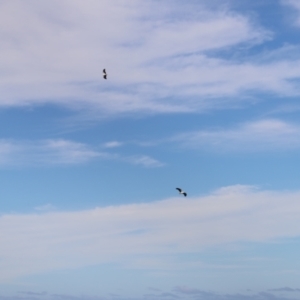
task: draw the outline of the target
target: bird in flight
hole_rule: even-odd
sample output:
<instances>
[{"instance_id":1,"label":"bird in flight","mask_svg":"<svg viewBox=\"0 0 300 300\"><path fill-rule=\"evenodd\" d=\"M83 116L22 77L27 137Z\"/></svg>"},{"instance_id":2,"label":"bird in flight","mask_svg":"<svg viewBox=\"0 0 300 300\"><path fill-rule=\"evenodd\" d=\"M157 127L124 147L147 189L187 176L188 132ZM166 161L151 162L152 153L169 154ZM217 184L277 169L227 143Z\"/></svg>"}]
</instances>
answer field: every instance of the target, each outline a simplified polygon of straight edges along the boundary
<instances>
[{"instance_id":1,"label":"bird in flight","mask_svg":"<svg viewBox=\"0 0 300 300\"><path fill-rule=\"evenodd\" d=\"M107 74L105 69L103 69L103 78L106 79L107 79Z\"/></svg>"},{"instance_id":2,"label":"bird in flight","mask_svg":"<svg viewBox=\"0 0 300 300\"><path fill-rule=\"evenodd\" d=\"M178 190L180 194L183 194L186 198L187 195L188 194L181 189L180 188L176 188L176 190Z\"/></svg>"}]
</instances>

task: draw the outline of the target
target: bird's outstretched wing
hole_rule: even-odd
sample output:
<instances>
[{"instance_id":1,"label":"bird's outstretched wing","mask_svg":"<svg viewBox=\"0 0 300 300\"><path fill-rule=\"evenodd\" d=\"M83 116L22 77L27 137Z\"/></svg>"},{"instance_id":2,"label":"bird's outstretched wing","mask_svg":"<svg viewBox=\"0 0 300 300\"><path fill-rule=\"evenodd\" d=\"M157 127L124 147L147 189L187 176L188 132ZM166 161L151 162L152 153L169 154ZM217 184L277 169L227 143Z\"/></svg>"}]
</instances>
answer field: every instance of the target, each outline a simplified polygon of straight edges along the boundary
<instances>
[{"instance_id":1,"label":"bird's outstretched wing","mask_svg":"<svg viewBox=\"0 0 300 300\"><path fill-rule=\"evenodd\" d=\"M106 71L107 70L103 69L103 73L106 73Z\"/></svg>"},{"instance_id":2,"label":"bird's outstretched wing","mask_svg":"<svg viewBox=\"0 0 300 300\"><path fill-rule=\"evenodd\" d=\"M107 79L107 75L106 74L102 76L104 77L102 78Z\"/></svg>"},{"instance_id":3,"label":"bird's outstretched wing","mask_svg":"<svg viewBox=\"0 0 300 300\"><path fill-rule=\"evenodd\" d=\"M185 191L183 194L186 198L187 194Z\"/></svg>"},{"instance_id":4,"label":"bird's outstretched wing","mask_svg":"<svg viewBox=\"0 0 300 300\"><path fill-rule=\"evenodd\" d=\"M176 188L176 190L178 190L181 194L182 190L180 188Z\"/></svg>"}]
</instances>

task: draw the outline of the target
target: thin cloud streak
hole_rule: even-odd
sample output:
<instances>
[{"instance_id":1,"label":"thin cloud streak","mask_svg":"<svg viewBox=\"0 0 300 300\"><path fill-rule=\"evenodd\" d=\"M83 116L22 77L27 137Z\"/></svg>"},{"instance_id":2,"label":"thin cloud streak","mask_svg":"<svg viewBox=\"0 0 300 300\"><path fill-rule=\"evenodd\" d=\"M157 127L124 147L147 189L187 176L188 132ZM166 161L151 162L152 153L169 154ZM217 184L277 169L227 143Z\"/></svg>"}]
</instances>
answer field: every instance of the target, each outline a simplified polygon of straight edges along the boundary
<instances>
[{"instance_id":1,"label":"thin cloud streak","mask_svg":"<svg viewBox=\"0 0 300 300\"><path fill-rule=\"evenodd\" d=\"M0 218L0 244L1 267L0 282L22 276L69 268L75 268L104 263L118 263L130 268L170 269L173 265L152 262L162 255L174 256L186 253L198 253L210 247L220 247L243 241L250 242L268 242L275 239L296 237L300 235L299 212L300 214L299 192L287 192L261 191L251 187L243 186L234 186L221 189L207 196L183 199L178 197L150 203L103 207L88 210L73 212L55 212L24 214L3 214ZM201 268L201 263L182 265L181 268Z\"/></svg>"},{"instance_id":2,"label":"thin cloud streak","mask_svg":"<svg viewBox=\"0 0 300 300\"><path fill-rule=\"evenodd\" d=\"M157 294L145 294L141 296L129 297L125 295L121 295L113 293L110 293L109 296L94 296L86 295L76 296L68 294L54 294L42 292L41 293L31 292L19 292L20 295L7 297L3 296L0 296L0 300L36 300L43 299L52 300L56 299L67 300L79 300L83 299L92 300L113 300L111 299L120 300L143 300L162 299L160 298L169 299L180 299L189 300L187 299L200 300L206 299L215 300L282 300L296 300L296 298L292 298L284 296L275 295L269 292L264 291L257 293L235 293L237 294L229 293L218 293L211 291L200 290L187 287L175 287L172 292L161 292ZM197 290L198 292L194 294L190 294L188 290Z\"/></svg>"},{"instance_id":3,"label":"thin cloud streak","mask_svg":"<svg viewBox=\"0 0 300 300\"><path fill-rule=\"evenodd\" d=\"M245 123L240 125L233 129L200 130L188 133L181 133L169 140L173 142L179 142L185 147L197 149L213 149L219 152L229 151L234 152L238 151L247 152L261 152L268 151L291 150L300 148L300 126L296 124L292 124L276 119L267 119L249 123Z\"/></svg>"},{"instance_id":4,"label":"thin cloud streak","mask_svg":"<svg viewBox=\"0 0 300 300\"><path fill-rule=\"evenodd\" d=\"M115 141L111 141L106 143L102 146L105 148L115 148L123 146L123 143L121 142Z\"/></svg>"},{"instance_id":5,"label":"thin cloud streak","mask_svg":"<svg viewBox=\"0 0 300 300\"><path fill-rule=\"evenodd\" d=\"M67 165L84 164L96 159L109 160L115 160L145 167L160 167L165 164L147 155L137 155L125 156L121 154L105 151L107 152L100 151L86 144L62 139L51 139L35 141L25 141L3 140L0 139L0 167L28 167L51 166ZM121 146L121 144L117 142L106 144L107 149Z\"/></svg>"},{"instance_id":6,"label":"thin cloud streak","mask_svg":"<svg viewBox=\"0 0 300 300\"><path fill-rule=\"evenodd\" d=\"M271 289L269 289L269 291L276 292L300 292L300 289L298 288L294 289L296 288L284 287L283 288Z\"/></svg>"},{"instance_id":7,"label":"thin cloud streak","mask_svg":"<svg viewBox=\"0 0 300 300\"><path fill-rule=\"evenodd\" d=\"M264 291L263 292L255 293L250 293L246 294L240 293L232 294L226 293L228 294L217 293L210 291L206 291L198 289L186 287L184 286L179 286L174 288L174 291L178 293L180 295L184 297L184 299L197 299L224 300L295 300L295 298L293 298L282 296L275 295L272 293Z\"/></svg>"},{"instance_id":8,"label":"thin cloud streak","mask_svg":"<svg viewBox=\"0 0 300 300\"><path fill-rule=\"evenodd\" d=\"M62 139L53 140L49 139L50 140L42 140L34 142L7 140L0 140L0 166L4 167L9 166L21 167L24 166L39 166L50 165L73 164L83 163L101 156L105 157L106 154L95 151L83 144Z\"/></svg>"},{"instance_id":9,"label":"thin cloud streak","mask_svg":"<svg viewBox=\"0 0 300 300\"><path fill-rule=\"evenodd\" d=\"M165 165L165 164L157 160L145 155L140 155L138 156L133 156L126 158L126 161L130 162L136 165L141 165L145 167L151 168L156 167L161 167Z\"/></svg>"}]
</instances>

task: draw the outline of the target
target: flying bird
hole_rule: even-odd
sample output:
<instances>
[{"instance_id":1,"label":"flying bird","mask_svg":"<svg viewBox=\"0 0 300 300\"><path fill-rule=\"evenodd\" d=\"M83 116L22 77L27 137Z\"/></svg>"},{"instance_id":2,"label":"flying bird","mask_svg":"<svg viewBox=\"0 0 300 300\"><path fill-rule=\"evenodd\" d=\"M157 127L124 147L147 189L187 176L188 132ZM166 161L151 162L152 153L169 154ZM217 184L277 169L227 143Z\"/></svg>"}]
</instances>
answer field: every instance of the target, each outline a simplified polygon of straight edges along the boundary
<instances>
[{"instance_id":1,"label":"flying bird","mask_svg":"<svg viewBox=\"0 0 300 300\"><path fill-rule=\"evenodd\" d=\"M107 79L107 74L105 69L103 69L103 78L106 79Z\"/></svg>"},{"instance_id":2,"label":"flying bird","mask_svg":"<svg viewBox=\"0 0 300 300\"><path fill-rule=\"evenodd\" d=\"M176 188L176 190L178 190L180 194L183 194L186 198L187 195L188 194L181 189L180 188Z\"/></svg>"}]
</instances>

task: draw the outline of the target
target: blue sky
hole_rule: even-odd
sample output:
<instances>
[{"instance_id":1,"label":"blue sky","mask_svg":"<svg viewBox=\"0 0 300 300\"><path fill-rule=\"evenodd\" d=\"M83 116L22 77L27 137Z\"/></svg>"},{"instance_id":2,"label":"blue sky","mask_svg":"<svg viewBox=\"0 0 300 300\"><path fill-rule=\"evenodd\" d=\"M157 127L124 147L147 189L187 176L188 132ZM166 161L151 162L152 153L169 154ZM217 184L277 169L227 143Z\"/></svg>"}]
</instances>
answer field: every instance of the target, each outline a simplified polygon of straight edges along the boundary
<instances>
[{"instance_id":1,"label":"blue sky","mask_svg":"<svg viewBox=\"0 0 300 300\"><path fill-rule=\"evenodd\" d=\"M265 300L300 299L300 266L299 262L300 238L300 124L298 116L300 111L300 2L296 0L189 0L183 1L131 0L61 0L41 1L1 0L0 5L0 249L0 300L128 299ZM181 187L189 194L186 199L177 193L175 187ZM102 78L102 68L107 69L108 81Z\"/></svg>"}]
</instances>

